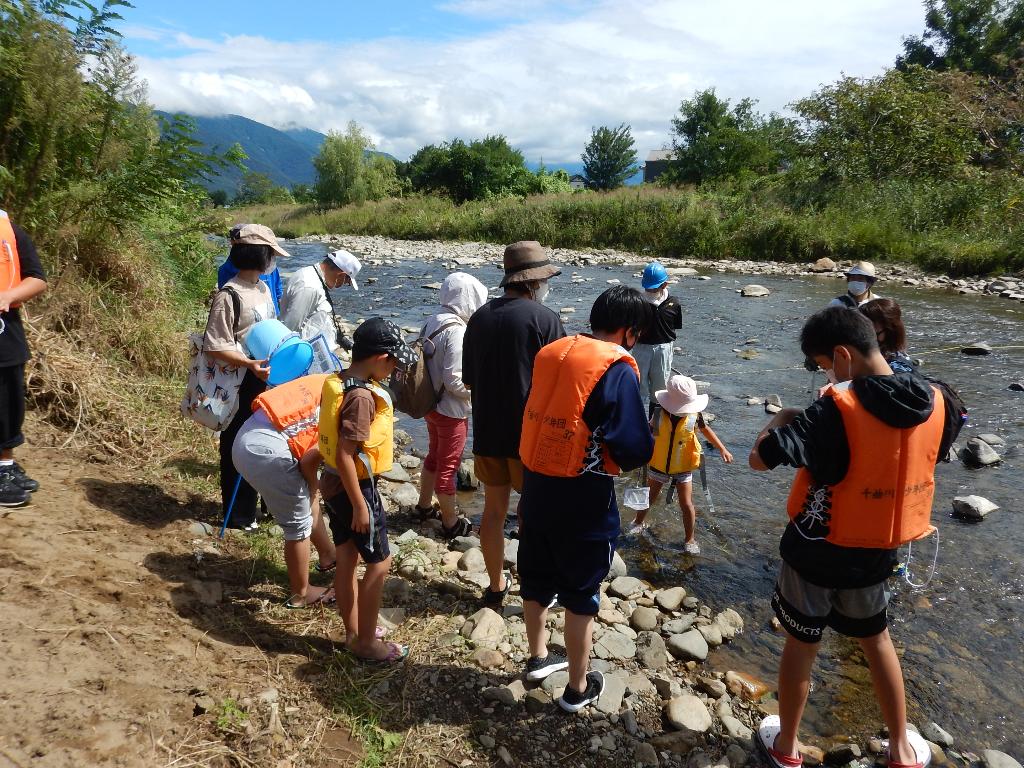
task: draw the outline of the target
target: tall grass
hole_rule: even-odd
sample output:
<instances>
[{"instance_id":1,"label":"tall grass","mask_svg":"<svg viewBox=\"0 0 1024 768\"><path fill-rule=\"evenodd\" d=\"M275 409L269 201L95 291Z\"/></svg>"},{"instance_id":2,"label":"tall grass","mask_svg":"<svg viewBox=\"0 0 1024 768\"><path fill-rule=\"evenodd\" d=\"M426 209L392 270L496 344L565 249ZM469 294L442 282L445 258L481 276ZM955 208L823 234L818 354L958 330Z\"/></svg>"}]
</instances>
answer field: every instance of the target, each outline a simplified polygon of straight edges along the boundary
<instances>
[{"instance_id":1,"label":"tall grass","mask_svg":"<svg viewBox=\"0 0 1024 768\"><path fill-rule=\"evenodd\" d=\"M984 176L940 182L895 181L876 185L846 186L807 194L807 190L791 188L784 175L742 186L726 185L711 188L671 190L637 186L608 193L583 193L486 200L457 205L442 197L422 196L368 203L324 211L298 206L256 206L234 215L268 224L282 237L327 234L376 235L400 239L472 240L502 243L534 238L549 246L584 249L619 248L658 255L706 259L727 258L799 262L823 258L911 262L929 270L960 275L1024 269L1024 247L1018 243L1024 220L1024 181L1013 176Z\"/></svg>"}]
</instances>

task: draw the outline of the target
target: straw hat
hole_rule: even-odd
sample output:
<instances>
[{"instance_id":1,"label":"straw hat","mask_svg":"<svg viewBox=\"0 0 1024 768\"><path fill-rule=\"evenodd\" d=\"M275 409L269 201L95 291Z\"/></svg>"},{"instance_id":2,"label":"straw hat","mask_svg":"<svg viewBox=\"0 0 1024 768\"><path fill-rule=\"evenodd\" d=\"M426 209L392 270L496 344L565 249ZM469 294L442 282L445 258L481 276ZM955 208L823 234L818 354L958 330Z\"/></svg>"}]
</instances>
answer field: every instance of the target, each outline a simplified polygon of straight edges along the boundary
<instances>
[{"instance_id":1,"label":"straw hat","mask_svg":"<svg viewBox=\"0 0 1024 768\"><path fill-rule=\"evenodd\" d=\"M872 263L865 261L858 261L851 266L845 273L847 276L852 275L857 275L872 278L876 278L876 272Z\"/></svg>"},{"instance_id":2,"label":"straw hat","mask_svg":"<svg viewBox=\"0 0 1024 768\"><path fill-rule=\"evenodd\" d=\"M655 391L655 397L658 402L665 410L674 415L682 415L702 412L707 407L710 397L706 394L698 394L696 382L692 378L682 375L674 375L668 380L666 389Z\"/></svg>"},{"instance_id":3,"label":"straw hat","mask_svg":"<svg viewBox=\"0 0 1024 768\"><path fill-rule=\"evenodd\" d=\"M504 287L510 284L541 280L546 280L562 273L557 266L551 264L548 251L541 246L538 241L520 241L507 246L504 253L503 261L505 275L499 286Z\"/></svg>"}]
</instances>

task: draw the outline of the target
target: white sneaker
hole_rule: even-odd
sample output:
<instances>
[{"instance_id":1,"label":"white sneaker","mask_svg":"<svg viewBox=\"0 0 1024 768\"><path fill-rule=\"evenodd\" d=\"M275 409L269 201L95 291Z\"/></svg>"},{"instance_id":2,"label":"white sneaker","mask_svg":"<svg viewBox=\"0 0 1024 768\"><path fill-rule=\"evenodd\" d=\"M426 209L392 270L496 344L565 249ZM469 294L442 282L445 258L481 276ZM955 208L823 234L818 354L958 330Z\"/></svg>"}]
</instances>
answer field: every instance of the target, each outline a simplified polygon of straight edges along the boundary
<instances>
[{"instance_id":1,"label":"white sneaker","mask_svg":"<svg viewBox=\"0 0 1024 768\"><path fill-rule=\"evenodd\" d=\"M627 532L627 536L639 536L645 531L649 529L649 525L645 523L635 523L630 526Z\"/></svg>"},{"instance_id":2,"label":"white sneaker","mask_svg":"<svg viewBox=\"0 0 1024 768\"><path fill-rule=\"evenodd\" d=\"M684 550L687 554L694 555L699 555L701 551L699 545L695 541L691 541L684 544Z\"/></svg>"}]
</instances>

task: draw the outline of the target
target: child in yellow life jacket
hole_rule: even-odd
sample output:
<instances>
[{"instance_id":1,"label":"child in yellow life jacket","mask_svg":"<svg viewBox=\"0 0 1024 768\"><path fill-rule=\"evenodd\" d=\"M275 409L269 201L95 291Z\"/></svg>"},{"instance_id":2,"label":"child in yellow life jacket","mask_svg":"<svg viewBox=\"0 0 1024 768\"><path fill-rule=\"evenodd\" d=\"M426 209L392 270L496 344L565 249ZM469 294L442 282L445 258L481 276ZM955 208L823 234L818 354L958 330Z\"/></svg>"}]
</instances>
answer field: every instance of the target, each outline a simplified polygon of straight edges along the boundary
<instances>
[{"instance_id":1,"label":"child in yellow life jacket","mask_svg":"<svg viewBox=\"0 0 1024 768\"><path fill-rule=\"evenodd\" d=\"M672 481L676 486L684 524L686 553L695 555L701 552L695 538L696 510L692 500L692 471L700 467L702 454L701 446L696 434L698 429L720 453L726 463L732 463L733 457L711 428L706 425L701 412L707 407L709 396L697 394L697 386L692 378L676 374L667 382L667 389L656 391L655 396L660 407L653 416L651 424L655 439L654 453L649 464L650 505L656 502L664 485ZM629 532L634 535L645 529L646 509L637 512Z\"/></svg>"}]
</instances>

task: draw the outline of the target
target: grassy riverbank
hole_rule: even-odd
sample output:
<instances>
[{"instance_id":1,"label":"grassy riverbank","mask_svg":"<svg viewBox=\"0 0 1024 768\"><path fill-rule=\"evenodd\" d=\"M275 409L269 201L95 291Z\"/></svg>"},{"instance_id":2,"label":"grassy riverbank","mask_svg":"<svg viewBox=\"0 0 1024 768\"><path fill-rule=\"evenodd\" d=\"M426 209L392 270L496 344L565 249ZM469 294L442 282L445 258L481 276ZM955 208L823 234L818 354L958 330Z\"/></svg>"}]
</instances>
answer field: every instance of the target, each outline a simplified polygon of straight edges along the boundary
<instances>
[{"instance_id":1,"label":"grassy riverbank","mask_svg":"<svg viewBox=\"0 0 1024 768\"><path fill-rule=\"evenodd\" d=\"M232 214L271 225L279 235L289 237L329 233L375 235L404 239L476 240L501 243L535 238L549 246L575 248L613 247L661 255L802 262L824 257L912 262L925 269L955 276L1024 269L1024 251L1018 233L1022 223L1024 184L1012 177L988 177L974 181L957 180L933 184L903 182L843 187L802 206L790 201L799 195L778 185L723 186L705 191L633 188L610 192L495 199L458 205L439 197L409 197L321 211L298 205L256 206Z\"/></svg>"}]
</instances>

